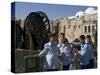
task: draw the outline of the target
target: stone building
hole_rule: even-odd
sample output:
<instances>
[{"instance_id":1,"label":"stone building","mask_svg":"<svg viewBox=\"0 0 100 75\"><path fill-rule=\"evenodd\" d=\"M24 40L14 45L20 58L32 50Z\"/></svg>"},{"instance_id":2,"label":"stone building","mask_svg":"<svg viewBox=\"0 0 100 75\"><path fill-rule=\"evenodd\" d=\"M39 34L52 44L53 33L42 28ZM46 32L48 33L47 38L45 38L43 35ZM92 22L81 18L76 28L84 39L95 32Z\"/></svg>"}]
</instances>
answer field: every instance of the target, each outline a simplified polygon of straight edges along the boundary
<instances>
[{"instance_id":1,"label":"stone building","mask_svg":"<svg viewBox=\"0 0 100 75\"><path fill-rule=\"evenodd\" d=\"M60 18L53 20L50 22L50 28L51 32L55 32L58 33L62 32L65 33L65 37L69 40L69 42L75 41L73 40L80 37L79 36L83 34L86 35L88 34L92 36L92 40L94 41L94 34L96 33L97 29L97 9L90 7L88 8L83 12L84 11L79 11L74 15L76 16L72 16Z\"/></svg>"}]
</instances>

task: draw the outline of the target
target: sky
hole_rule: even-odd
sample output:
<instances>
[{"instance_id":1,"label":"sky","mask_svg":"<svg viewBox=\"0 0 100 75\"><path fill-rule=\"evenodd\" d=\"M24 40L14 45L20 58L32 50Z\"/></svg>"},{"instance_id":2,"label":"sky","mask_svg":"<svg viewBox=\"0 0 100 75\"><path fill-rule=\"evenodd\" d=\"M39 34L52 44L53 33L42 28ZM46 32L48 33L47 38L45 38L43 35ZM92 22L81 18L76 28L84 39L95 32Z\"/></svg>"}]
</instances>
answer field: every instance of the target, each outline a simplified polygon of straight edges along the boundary
<instances>
[{"instance_id":1,"label":"sky","mask_svg":"<svg viewBox=\"0 0 100 75\"><path fill-rule=\"evenodd\" d=\"M45 4L41 3L43 4L39 3L35 3L23 2L16 2L15 5L15 12L14 11L14 7L11 8L11 13L13 14L11 14L13 17L14 13L15 13L16 17L15 15L16 19L22 19L26 17L26 15L27 17L29 13L39 11L43 11L45 14L46 12L46 14L50 20L51 20L61 17L66 17L73 16L79 11L85 11L88 7L92 7L96 9L97 9L97 7L91 6L81 6L77 5L79 6L73 5L69 5L55 4Z\"/></svg>"}]
</instances>

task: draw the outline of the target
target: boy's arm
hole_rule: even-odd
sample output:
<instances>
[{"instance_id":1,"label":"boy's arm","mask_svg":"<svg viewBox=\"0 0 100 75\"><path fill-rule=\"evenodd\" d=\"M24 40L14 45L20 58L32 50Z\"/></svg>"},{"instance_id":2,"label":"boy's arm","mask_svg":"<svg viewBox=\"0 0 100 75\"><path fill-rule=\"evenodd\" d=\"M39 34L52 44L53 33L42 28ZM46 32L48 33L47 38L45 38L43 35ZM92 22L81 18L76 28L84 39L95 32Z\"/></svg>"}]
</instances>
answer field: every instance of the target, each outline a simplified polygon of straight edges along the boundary
<instances>
[{"instance_id":1,"label":"boy's arm","mask_svg":"<svg viewBox=\"0 0 100 75\"><path fill-rule=\"evenodd\" d=\"M79 55L84 56L87 52L89 49L90 48L86 45L84 49L85 50L78 51Z\"/></svg>"},{"instance_id":2,"label":"boy's arm","mask_svg":"<svg viewBox=\"0 0 100 75\"><path fill-rule=\"evenodd\" d=\"M71 47L69 46L68 45L65 49L65 53L67 56L71 56Z\"/></svg>"},{"instance_id":3,"label":"boy's arm","mask_svg":"<svg viewBox=\"0 0 100 75\"><path fill-rule=\"evenodd\" d=\"M57 52L59 53L57 53L60 58L62 55L62 53L61 53L59 48L57 46L57 50L59 50Z\"/></svg>"},{"instance_id":4,"label":"boy's arm","mask_svg":"<svg viewBox=\"0 0 100 75\"><path fill-rule=\"evenodd\" d=\"M45 54L45 49L38 54L40 56L41 56Z\"/></svg>"},{"instance_id":5,"label":"boy's arm","mask_svg":"<svg viewBox=\"0 0 100 75\"><path fill-rule=\"evenodd\" d=\"M48 49L45 44L44 49L37 55L41 56L45 55Z\"/></svg>"}]
</instances>

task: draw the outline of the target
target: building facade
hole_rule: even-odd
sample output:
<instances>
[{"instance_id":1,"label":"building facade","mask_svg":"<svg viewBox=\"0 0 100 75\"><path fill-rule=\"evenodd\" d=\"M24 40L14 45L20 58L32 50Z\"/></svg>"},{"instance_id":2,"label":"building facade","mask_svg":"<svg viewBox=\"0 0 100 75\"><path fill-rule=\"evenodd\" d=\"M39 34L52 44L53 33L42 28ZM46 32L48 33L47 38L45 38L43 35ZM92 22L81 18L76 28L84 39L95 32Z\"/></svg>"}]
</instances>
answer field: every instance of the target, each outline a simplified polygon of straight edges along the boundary
<instances>
[{"instance_id":1,"label":"building facade","mask_svg":"<svg viewBox=\"0 0 100 75\"><path fill-rule=\"evenodd\" d=\"M94 36L96 35L94 35L97 31L97 9L90 7L86 9L85 12L81 11L77 12L75 16L66 17L55 19L57 20L52 20L50 23L50 28L51 32L56 32L58 34L62 32L63 33L65 33L65 37L70 41L68 42L73 42L75 38L76 39L79 38L80 35L91 35L92 37L93 43L94 41Z\"/></svg>"}]
</instances>

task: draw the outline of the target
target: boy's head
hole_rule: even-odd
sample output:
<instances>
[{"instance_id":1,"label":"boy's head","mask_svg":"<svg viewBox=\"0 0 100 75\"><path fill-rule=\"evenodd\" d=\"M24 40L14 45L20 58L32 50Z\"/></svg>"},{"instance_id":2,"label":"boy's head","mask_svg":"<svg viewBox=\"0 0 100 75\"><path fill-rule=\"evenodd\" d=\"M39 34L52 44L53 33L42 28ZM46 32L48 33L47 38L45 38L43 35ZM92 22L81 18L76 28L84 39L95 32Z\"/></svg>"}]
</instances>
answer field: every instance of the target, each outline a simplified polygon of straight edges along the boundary
<instances>
[{"instance_id":1,"label":"boy's head","mask_svg":"<svg viewBox=\"0 0 100 75\"><path fill-rule=\"evenodd\" d=\"M86 36L82 35L79 37L80 39L81 44L83 42L85 42L85 37Z\"/></svg>"},{"instance_id":2,"label":"boy's head","mask_svg":"<svg viewBox=\"0 0 100 75\"><path fill-rule=\"evenodd\" d=\"M49 36L49 41L54 42L56 41L56 34L54 33L50 33Z\"/></svg>"},{"instance_id":3,"label":"boy's head","mask_svg":"<svg viewBox=\"0 0 100 75\"><path fill-rule=\"evenodd\" d=\"M91 37L92 36L88 35L86 37L86 42L90 42L91 41Z\"/></svg>"},{"instance_id":4,"label":"boy's head","mask_svg":"<svg viewBox=\"0 0 100 75\"><path fill-rule=\"evenodd\" d=\"M60 33L58 37L59 42L62 43L65 41L65 34L64 33Z\"/></svg>"},{"instance_id":5,"label":"boy's head","mask_svg":"<svg viewBox=\"0 0 100 75\"><path fill-rule=\"evenodd\" d=\"M81 49L81 45L73 45L73 49L75 49L79 51Z\"/></svg>"}]
</instances>

